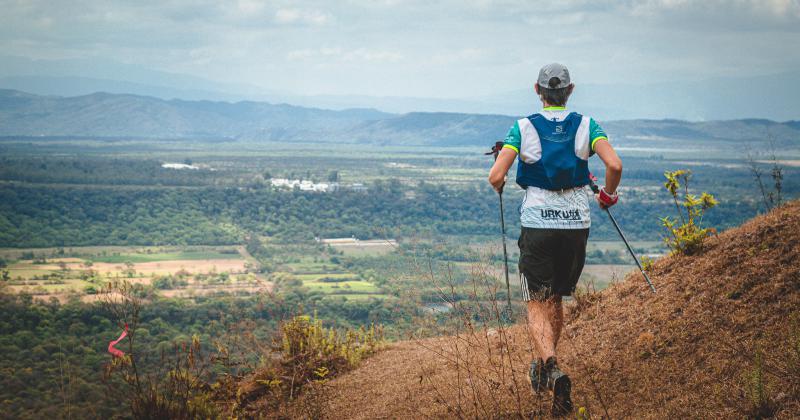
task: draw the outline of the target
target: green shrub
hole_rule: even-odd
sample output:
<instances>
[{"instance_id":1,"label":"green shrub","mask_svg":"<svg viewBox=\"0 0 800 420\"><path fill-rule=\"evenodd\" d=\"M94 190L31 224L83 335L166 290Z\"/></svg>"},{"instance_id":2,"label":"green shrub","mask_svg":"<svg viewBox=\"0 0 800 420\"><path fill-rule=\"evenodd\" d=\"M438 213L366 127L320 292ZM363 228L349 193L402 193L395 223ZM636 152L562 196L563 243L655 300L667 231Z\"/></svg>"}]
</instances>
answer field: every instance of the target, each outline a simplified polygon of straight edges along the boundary
<instances>
[{"instance_id":1,"label":"green shrub","mask_svg":"<svg viewBox=\"0 0 800 420\"><path fill-rule=\"evenodd\" d=\"M281 329L282 339L282 356L285 361L292 361L296 365L303 365L311 372L323 367L330 372L335 372L344 368L355 366L364 356L373 352L382 340L382 328L372 325L368 328L361 327L357 330L349 329L343 332L330 328L323 327L322 322L315 316L299 315L284 323Z\"/></svg>"},{"instance_id":2,"label":"green shrub","mask_svg":"<svg viewBox=\"0 0 800 420\"><path fill-rule=\"evenodd\" d=\"M383 341L383 327L372 325L368 328L340 330L324 327L316 316L298 315L283 323L280 329L279 342L275 343L273 351L278 357L272 358L254 375L253 381L246 383L236 391L236 402L229 414L239 417L251 417L265 407L278 412L307 388L320 391L319 387L338 374L354 367L366 356L375 351Z\"/></svg>"},{"instance_id":3,"label":"green shrub","mask_svg":"<svg viewBox=\"0 0 800 420\"><path fill-rule=\"evenodd\" d=\"M705 192L701 193L700 197L689 193L689 181L691 177L691 170L679 170L665 173L667 181L663 184L672 196L679 218L673 219L667 216L661 219L662 224L667 230L670 235L663 239L673 253L692 254L702 248L703 240L713 232L713 228L702 228L702 219L707 210L717 205L718 201L712 195Z\"/></svg>"},{"instance_id":4,"label":"green shrub","mask_svg":"<svg viewBox=\"0 0 800 420\"><path fill-rule=\"evenodd\" d=\"M651 273L654 267L655 261L655 260L646 255L644 255L640 257L641 266L642 265L643 270L648 273Z\"/></svg>"}]
</instances>

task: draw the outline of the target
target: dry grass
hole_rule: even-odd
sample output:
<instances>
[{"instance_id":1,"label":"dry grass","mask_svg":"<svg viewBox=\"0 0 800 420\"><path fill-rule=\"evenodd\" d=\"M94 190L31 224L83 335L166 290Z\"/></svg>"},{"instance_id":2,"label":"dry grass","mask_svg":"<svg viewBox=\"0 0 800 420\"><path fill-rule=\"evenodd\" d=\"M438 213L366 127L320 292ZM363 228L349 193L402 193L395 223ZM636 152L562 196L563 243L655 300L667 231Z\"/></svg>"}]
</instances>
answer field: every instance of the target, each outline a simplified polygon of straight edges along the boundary
<instances>
[{"instance_id":1,"label":"dry grass","mask_svg":"<svg viewBox=\"0 0 800 420\"><path fill-rule=\"evenodd\" d=\"M795 201L709 240L704 250L693 256L672 256L657 261L651 276L658 288L658 294L651 293L638 272L602 292L577 299L568 306L567 325L559 347L560 364L573 377L573 400L577 409L584 406L586 416L597 418L738 418L772 414L780 418L800 418L800 243L800 202ZM519 324L507 329L477 325L450 331L450 336L394 343L355 370L328 383L323 414L329 418L509 418L545 416L550 397L532 395L524 378L532 352L526 329ZM754 378L760 378L762 395L755 395Z\"/></svg>"},{"instance_id":2,"label":"dry grass","mask_svg":"<svg viewBox=\"0 0 800 420\"><path fill-rule=\"evenodd\" d=\"M147 275L166 275L175 273L182 270L191 274L207 273L213 270L217 272L242 273L246 271L246 261L242 259L213 259L209 260L177 260L135 263L131 267L136 273L143 273ZM27 278L37 275L48 274L59 271L61 267L56 263L64 262L67 269L76 274L87 269L84 265L85 260L74 258L50 259L47 264L36 264L28 261L12 264L9 268L13 278L20 276ZM96 262L90 268L101 275L112 276L118 275L123 276L123 272L127 269L124 264L114 263L106 263Z\"/></svg>"}]
</instances>

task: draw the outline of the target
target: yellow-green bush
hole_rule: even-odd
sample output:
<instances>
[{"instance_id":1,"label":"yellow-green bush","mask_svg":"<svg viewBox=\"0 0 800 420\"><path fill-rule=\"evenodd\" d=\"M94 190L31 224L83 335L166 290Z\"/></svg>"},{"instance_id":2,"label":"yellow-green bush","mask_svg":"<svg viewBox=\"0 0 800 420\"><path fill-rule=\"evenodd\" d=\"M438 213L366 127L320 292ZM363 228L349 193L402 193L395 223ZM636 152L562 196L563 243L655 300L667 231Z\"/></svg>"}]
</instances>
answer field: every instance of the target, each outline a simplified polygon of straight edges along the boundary
<instances>
[{"instance_id":1,"label":"yellow-green bush","mask_svg":"<svg viewBox=\"0 0 800 420\"><path fill-rule=\"evenodd\" d=\"M357 330L348 329L342 332L332 328L325 328L316 316L300 315L283 324L281 328L283 358L289 360L302 360L320 365L312 368L323 367L333 371L342 366L354 366L360 361L362 357L374 351L382 339L382 329L373 324L368 328L361 327Z\"/></svg>"},{"instance_id":2,"label":"yellow-green bush","mask_svg":"<svg viewBox=\"0 0 800 420\"><path fill-rule=\"evenodd\" d=\"M665 172L666 181L664 185L672 196L679 217L675 219L668 217L661 218L662 224L670 234L663 239L673 253L681 253L690 254L699 250L702 246L703 240L714 230L702 227L702 219L707 210L717 205L718 201L710 194L703 192L699 197L689 193L689 181L691 177L691 170L678 170L671 172Z\"/></svg>"},{"instance_id":3,"label":"yellow-green bush","mask_svg":"<svg viewBox=\"0 0 800 420\"><path fill-rule=\"evenodd\" d=\"M316 316L298 315L283 323L273 349L273 354L254 376L253 380L237 390L236 401L230 413L238 416L247 417L259 410L278 412L289 402L307 389L316 389L317 394L322 392L321 388L328 380L345 371L356 366L363 358L376 350L383 341L383 327L372 325L368 328L338 330L334 328L326 328Z\"/></svg>"}]
</instances>

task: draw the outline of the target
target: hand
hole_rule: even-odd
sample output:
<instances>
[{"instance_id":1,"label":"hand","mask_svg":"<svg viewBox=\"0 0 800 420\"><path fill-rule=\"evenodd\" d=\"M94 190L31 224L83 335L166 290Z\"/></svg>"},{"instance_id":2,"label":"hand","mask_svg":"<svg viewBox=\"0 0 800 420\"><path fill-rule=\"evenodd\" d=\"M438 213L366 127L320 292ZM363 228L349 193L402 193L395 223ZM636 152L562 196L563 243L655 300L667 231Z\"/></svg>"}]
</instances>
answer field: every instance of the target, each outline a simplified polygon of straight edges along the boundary
<instances>
[{"instance_id":1,"label":"hand","mask_svg":"<svg viewBox=\"0 0 800 420\"><path fill-rule=\"evenodd\" d=\"M504 186L507 181L507 176L508 175L504 176L502 181L497 185L493 185L493 188L499 193L497 194L502 194L503 192Z\"/></svg>"},{"instance_id":2,"label":"hand","mask_svg":"<svg viewBox=\"0 0 800 420\"><path fill-rule=\"evenodd\" d=\"M497 186L492 185L494 186L492 187L499 193L497 194L502 194L504 188L505 182L505 180L502 180L504 181Z\"/></svg>"},{"instance_id":3,"label":"hand","mask_svg":"<svg viewBox=\"0 0 800 420\"><path fill-rule=\"evenodd\" d=\"M616 192L612 193L608 193L603 186L600 190L599 194L596 195L596 199L599 205L602 209L606 209L614 205L618 202L618 195Z\"/></svg>"}]
</instances>

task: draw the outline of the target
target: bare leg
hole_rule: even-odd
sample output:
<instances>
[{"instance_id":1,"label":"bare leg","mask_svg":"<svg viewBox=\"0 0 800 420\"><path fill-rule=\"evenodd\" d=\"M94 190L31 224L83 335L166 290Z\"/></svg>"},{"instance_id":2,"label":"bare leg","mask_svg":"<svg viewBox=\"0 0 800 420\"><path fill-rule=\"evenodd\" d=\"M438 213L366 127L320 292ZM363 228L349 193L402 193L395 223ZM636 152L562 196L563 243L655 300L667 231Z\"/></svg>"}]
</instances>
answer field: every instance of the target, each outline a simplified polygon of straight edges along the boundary
<instances>
[{"instance_id":1,"label":"bare leg","mask_svg":"<svg viewBox=\"0 0 800 420\"><path fill-rule=\"evenodd\" d=\"M554 296L543 301L530 301L527 303L528 317L528 327L538 354L545 362L548 358L556 355L556 347L562 330L563 320L563 310L561 296Z\"/></svg>"}]
</instances>

